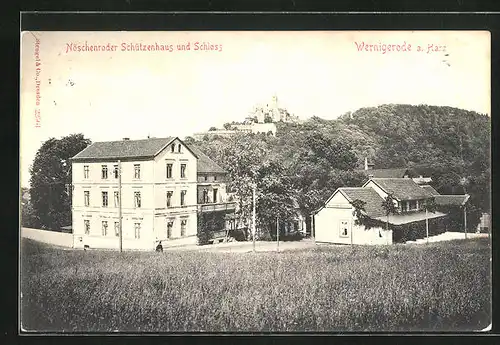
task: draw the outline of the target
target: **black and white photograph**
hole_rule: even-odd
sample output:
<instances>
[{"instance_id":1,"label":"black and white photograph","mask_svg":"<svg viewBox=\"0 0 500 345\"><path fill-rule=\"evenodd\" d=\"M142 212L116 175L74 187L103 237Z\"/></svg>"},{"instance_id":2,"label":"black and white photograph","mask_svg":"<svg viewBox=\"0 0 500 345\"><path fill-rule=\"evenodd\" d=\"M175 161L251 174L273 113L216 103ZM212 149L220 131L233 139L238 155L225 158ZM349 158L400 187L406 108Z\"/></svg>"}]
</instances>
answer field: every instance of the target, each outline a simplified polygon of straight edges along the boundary
<instances>
[{"instance_id":1,"label":"black and white photograph","mask_svg":"<svg viewBox=\"0 0 500 345\"><path fill-rule=\"evenodd\" d=\"M287 332L301 333L398 332L486 332L492 327L491 223L491 36L489 31L416 31L21 31L20 100L20 206L19 304L21 333L220 333Z\"/></svg>"}]
</instances>

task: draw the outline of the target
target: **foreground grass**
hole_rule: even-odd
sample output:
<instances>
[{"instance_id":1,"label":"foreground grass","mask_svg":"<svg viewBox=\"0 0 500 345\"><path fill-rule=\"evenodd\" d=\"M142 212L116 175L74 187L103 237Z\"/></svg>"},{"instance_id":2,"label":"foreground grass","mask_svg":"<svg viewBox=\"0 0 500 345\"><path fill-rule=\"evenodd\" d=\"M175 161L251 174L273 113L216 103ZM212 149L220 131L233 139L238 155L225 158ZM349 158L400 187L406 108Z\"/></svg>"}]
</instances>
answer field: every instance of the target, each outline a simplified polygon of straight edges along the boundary
<instances>
[{"instance_id":1,"label":"foreground grass","mask_svg":"<svg viewBox=\"0 0 500 345\"><path fill-rule=\"evenodd\" d=\"M419 246L365 247L319 247L313 250L294 251L279 253L209 253L187 252L142 253L130 252L68 251L54 248L23 239L21 251L22 257L22 327L27 330L60 331L149 331L153 332L192 331L222 332L227 331L344 331L478 330L486 327L490 320L490 248L488 239L444 242Z\"/></svg>"}]
</instances>

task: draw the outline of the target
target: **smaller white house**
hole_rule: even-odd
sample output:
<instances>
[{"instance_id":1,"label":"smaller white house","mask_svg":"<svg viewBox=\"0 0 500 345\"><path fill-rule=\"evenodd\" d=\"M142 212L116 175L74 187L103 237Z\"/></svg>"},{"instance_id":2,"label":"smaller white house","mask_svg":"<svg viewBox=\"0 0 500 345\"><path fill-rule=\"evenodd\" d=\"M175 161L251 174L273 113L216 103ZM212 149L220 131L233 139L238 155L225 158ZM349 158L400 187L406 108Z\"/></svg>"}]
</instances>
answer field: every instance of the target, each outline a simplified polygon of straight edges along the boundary
<instances>
[{"instance_id":1,"label":"smaller white house","mask_svg":"<svg viewBox=\"0 0 500 345\"><path fill-rule=\"evenodd\" d=\"M425 206L428 200L434 199L438 205L447 205L453 202L466 203L468 195L447 196L439 195L432 187L419 185L412 178L405 177L401 178L370 178L362 187L340 188L336 190L323 207L312 214L316 241L343 244L391 244L399 241L404 233L400 226L411 223L424 222L428 220L443 217L447 214L437 211L431 212L425 212ZM356 225L355 209L352 203L356 200L364 202L364 214L380 225L368 229L363 225ZM392 195L395 208L395 212L388 217L382 205L385 199L390 193ZM386 231L384 224L387 220L396 233L391 230Z\"/></svg>"},{"instance_id":2,"label":"smaller white house","mask_svg":"<svg viewBox=\"0 0 500 345\"><path fill-rule=\"evenodd\" d=\"M352 203L355 200L360 200L366 203L364 206L366 215L372 218L385 217L385 212L382 207L383 199L373 188L367 187L351 187L349 188L338 188L322 207L313 214L313 221L315 232L315 238L317 242L322 242L344 244L392 244L392 230L387 231L382 227L378 227L367 229L362 225L355 225L356 217L354 214L355 209Z\"/></svg>"}]
</instances>

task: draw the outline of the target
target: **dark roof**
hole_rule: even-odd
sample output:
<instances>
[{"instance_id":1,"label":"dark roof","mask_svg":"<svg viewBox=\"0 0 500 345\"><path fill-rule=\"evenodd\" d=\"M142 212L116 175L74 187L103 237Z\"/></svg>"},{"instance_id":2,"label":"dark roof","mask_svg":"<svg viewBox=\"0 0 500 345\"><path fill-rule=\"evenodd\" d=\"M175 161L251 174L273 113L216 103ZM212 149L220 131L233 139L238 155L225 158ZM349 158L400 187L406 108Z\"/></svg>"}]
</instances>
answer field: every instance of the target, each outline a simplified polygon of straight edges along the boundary
<instances>
[{"instance_id":1,"label":"dark roof","mask_svg":"<svg viewBox=\"0 0 500 345\"><path fill-rule=\"evenodd\" d=\"M383 200L377 192L372 188L352 187L347 188L339 188L338 190L351 202L357 199L365 202L366 203L364 207L366 215L370 217L377 217L384 216L385 212L382 206Z\"/></svg>"},{"instance_id":2,"label":"dark roof","mask_svg":"<svg viewBox=\"0 0 500 345\"><path fill-rule=\"evenodd\" d=\"M440 193L435 190L432 186L428 185L421 185L421 188L425 189L427 191L433 195L440 195Z\"/></svg>"},{"instance_id":3,"label":"dark roof","mask_svg":"<svg viewBox=\"0 0 500 345\"><path fill-rule=\"evenodd\" d=\"M375 178L402 178L406 175L409 175L410 171L408 169L404 168L395 168L391 169L379 169L357 170L360 172L366 175L367 176L371 176Z\"/></svg>"},{"instance_id":4,"label":"dark roof","mask_svg":"<svg viewBox=\"0 0 500 345\"><path fill-rule=\"evenodd\" d=\"M435 197L435 201L437 205L463 205L467 202L469 198L469 197L468 193L464 195L436 195Z\"/></svg>"},{"instance_id":5,"label":"dark roof","mask_svg":"<svg viewBox=\"0 0 500 345\"><path fill-rule=\"evenodd\" d=\"M166 138L153 138L138 140L126 140L103 142L95 142L73 157L72 160L101 159L139 158L147 158L156 156L162 149L176 138L174 137L168 137Z\"/></svg>"},{"instance_id":6,"label":"dark roof","mask_svg":"<svg viewBox=\"0 0 500 345\"><path fill-rule=\"evenodd\" d=\"M192 144L188 146L198 158L197 165L197 173L218 173L223 174L226 172L222 168L203 152L198 146Z\"/></svg>"},{"instance_id":7,"label":"dark roof","mask_svg":"<svg viewBox=\"0 0 500 345\"><path fill-rule=\"evenodd\" d=\"M417 184L410 178L371 178L365 185L370 181L372 181L381 188L387 193L393 193L393 197L399 200L411 200L424 199L432 197L432 194L426 190L422 188Z\"/></svg>"}]
</instances>

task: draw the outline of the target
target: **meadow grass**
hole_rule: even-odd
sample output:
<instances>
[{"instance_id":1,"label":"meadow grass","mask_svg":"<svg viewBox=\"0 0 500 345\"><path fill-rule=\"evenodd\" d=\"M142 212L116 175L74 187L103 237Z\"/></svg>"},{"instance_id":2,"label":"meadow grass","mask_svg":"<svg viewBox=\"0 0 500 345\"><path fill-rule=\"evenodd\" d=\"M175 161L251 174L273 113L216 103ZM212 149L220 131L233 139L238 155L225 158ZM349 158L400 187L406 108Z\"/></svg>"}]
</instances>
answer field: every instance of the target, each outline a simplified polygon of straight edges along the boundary
<instances>
[{"instance_id":1,"label":"meadow grass","mask_svg":"<svg viewBox=\"0 0 500 345\"><path fill-rule=\"evenodd\" d=\"M67 251L23 239L21 251L21 309L22 325L24 330L100 332L120 331L139 332L273 332L398 331L437 331L480 330L490 323L491 308L490 247L488 239L444 242L418 246L395 245L388 247L323 247L278 253L140 252Z\"/></svg>"}]
</instances>

